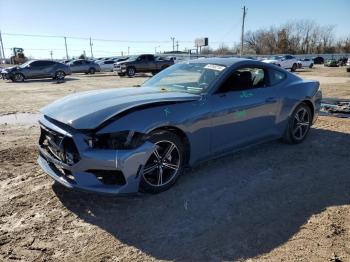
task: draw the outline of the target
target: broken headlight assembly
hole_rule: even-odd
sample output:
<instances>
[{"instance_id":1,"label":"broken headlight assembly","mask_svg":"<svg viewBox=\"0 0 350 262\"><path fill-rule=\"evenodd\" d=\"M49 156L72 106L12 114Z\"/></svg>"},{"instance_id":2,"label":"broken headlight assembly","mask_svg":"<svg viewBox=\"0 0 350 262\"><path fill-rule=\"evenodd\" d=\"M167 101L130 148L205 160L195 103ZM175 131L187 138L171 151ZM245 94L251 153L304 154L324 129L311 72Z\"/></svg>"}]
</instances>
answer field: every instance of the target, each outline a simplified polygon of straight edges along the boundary
<instances>
[{"instance_id":1,"label":"broken headlight assembly","mask_svg":"<svg viewBox=\"0 0 350 262\"><path fill-rule=\"evenodd\" d=\"M144 143L146 139L146 135L138 132L130 131L123 131L121 132L95 135L85 140L90 148L99 149L112 149L116 150L118 149L123 150L136 148L140 146Z\"/></svg>"}]
</instances>

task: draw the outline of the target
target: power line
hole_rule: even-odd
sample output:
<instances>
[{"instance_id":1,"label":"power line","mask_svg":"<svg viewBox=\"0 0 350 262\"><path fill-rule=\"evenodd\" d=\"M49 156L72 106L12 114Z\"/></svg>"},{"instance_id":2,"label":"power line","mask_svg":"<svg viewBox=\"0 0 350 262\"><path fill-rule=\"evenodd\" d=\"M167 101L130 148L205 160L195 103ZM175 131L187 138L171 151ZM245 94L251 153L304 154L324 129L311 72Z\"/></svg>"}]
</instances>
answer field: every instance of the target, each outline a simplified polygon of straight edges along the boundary
<instances>
[{"instance_id":1,"label":"power line","mask_svg":"<svg viewBox=\"0 0 350 262\"><path fill-rule=\"evenodd\" d=\"M92 41L111 42L132 43L168 43L171 41L167 40L135 40L115 39L104 39L100 38L84 37L67 36L53 35L49 35L31 34L11 33L2 33L2 35L15 36L31 37L46 38L63 38L70 39L85 40ZM194 43L194 41L192 40L178 40L179 43ZM220 43L223 41L211 41L211 43ZM172 37L171 40L172 42Z\"/></svg>"}]
</instances>

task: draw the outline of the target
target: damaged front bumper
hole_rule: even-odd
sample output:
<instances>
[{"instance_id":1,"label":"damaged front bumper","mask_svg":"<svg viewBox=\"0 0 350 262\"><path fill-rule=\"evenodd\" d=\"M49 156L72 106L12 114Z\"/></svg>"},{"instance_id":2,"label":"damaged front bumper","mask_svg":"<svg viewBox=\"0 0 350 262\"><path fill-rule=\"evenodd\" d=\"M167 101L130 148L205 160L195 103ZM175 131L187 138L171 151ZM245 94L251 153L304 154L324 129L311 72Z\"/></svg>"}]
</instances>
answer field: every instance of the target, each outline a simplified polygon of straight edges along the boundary
<instances>
[{"instance_id":1,"label":"damaged front bumper","mask_svg":"<svg viewBox=\"0 0 350 262\"><path fill-rule=\"evenodd\" d=\"M137 148L125 150L113 150L91 149L86 143L86 136L75 130L65 130L49 121L44 116L39 120L42 131L38 146L39 152L38 163L47 174L56 181L66 187L71 188L102 193L121 194L136 193L139 189L139 185L142 174L142 169L148 159L153 152L155 147L152 143L147 141ZM76 152L72 152L62 148L62 153L57 153L60 149L55 150L54 145L61 147L67 140L75 144ZM45 140L45 136L50 136L49 140L51 144L49 148L41 142ZM51 134L57 134L56 138ZM57 144L57 140L63 139ZM73 153L76 156L72 157Z\"/></svg>"}]
</instances>

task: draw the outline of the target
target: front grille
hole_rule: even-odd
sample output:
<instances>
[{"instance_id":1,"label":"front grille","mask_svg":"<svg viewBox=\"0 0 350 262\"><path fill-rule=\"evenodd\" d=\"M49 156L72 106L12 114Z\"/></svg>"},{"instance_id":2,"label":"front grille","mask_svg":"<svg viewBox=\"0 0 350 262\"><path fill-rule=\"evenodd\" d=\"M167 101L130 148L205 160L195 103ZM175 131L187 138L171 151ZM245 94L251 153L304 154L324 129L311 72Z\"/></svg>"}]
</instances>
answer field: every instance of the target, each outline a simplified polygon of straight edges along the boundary
<instances>
[{"instance_id":1,"label":"front grille","mask_svg":"<svg viewBox=\"0 0 350 262\"><path fill-rule=\"evenodd\" d=\"M80 158L78 151L74 142L72 138L64 135L46 127L41 126L41 133L39 141L39 145L50 155L54 158L68 165L72 165L78 162Z\"/></svg>"}]
</instances>

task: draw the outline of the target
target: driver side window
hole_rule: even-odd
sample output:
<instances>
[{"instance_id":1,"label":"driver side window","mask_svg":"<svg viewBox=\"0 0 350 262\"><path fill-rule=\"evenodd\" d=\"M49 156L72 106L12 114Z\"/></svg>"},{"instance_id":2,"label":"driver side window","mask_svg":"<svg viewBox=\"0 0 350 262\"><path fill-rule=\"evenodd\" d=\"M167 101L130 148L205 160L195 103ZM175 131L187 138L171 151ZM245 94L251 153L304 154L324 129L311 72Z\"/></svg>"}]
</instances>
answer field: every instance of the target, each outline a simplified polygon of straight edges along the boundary
<instances>
[{"instance_id":1,"label":"driver side window","mask_svg":"<svg viewBox=\"0 0 350 262\"><path fill-rule=\"evenodd\" d=\"M242 68L237 70L231 74L219 88L218 93L222 93L234 91L238 91L257 88L262 88L267 86L267 82L266 75L264 69L255 67L248 67Z\"/></svg>"}]
</instances>

